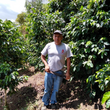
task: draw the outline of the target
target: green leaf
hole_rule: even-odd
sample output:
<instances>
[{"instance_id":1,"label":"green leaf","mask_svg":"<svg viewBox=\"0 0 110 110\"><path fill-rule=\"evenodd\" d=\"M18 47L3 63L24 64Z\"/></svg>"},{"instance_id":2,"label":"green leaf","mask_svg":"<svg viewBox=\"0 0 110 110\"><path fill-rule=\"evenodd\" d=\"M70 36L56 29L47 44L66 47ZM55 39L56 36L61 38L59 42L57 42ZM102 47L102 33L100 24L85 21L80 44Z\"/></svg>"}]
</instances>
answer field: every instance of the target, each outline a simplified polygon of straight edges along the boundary
<instances>
[{"instance_id":1,"label":"green leaf","mask_svg":"<svg viewBox=\"0 0 110 110\"><path fill-rule=\"evenodd\" d=\"M110 97L110 91L109 91L105 93L104 93L101 103L104 104Z\"/></svg>"},{"instance_id":2,"label":"green leaf","mask_svg":"<svg viewBox=\"0 0 110 110\"><path fill-rule=\"evenodd\" d=\"M106 103L106 108L110 108L110 99L108 99Z\"/></svg>"},{"instance_id":3,"label":"green leaf","mask_svg":"<svg viewBox=\"0 0 110 110\"><path fill-rule=\"evenodd\" d=\"M104 84L100 83L102 84L99 84L99 88L103 91L104 91Z\"/></svg>"},{"instance_id":4,"label":"green leaf","mask_svg":"<svg viewBox=\"0 0 110 110\"><path fill-rule=\"evenodd\" d=\"M81 6L80 11L84 10L83 9L83 6Z\"/></svg>"},{"instance_id":5,"label":"green leaf","mask_svg":"<svg viewBox=\"0 0 110 110\"><path fill-rule=\"evenodd\" d=\"M89 61L85 62L87 65L88 66L92 68L93 66L93 64L91 60L87 60Z\"/></svg>"},{"instance_id":6,"label":"green leaf","mask_svg":"<svg viewBox=\"0 0 110 110\"><path fill-rule=\"evenodd\" d=\"M110 43L106 42L104 42L104 45L110 45Z\"/></svg>"},{"instance_id":7,"label":"green leaf","mask_svg":"<svg viewBox=\"0 0 110 110\"><path fill-rule=\"evenodd\" d=\"M90 41L88 41L85 46L87 47L93 44L92 43L91 41Z\"/></svg>"},{"instance_id":8,"label":"green leaf","mask_svg":"<svg viewBox=\"0 0 110 110\"><path fill-rule=\"evenodd\" d=\"M74 76L73 75L70 79L70 82L73 80Z\"/></svg>"},{"instance_id":9,"label":"green leaf","mask_svg":"<svg viewBox=\"0 0 110 110\"><path fill-rule=\"evenodd\" d=\"M87 84L89 80L89 79L87 77L86 82Z\"/></svg>"},{"instance_id":10,"label":"green leaf","mask_svg":"<svg viewBox=\"0 0 110 110\"><path fill-rule=\"evenodd\" d=\"M42 63L39 64L40 68L41 67L45 65Z\"/></svg>"},{"instance_id":11,"label":"green leaf","mask_svg":"<svg viewBox=\"0 0 110 110\"><path fill-rule=\"evenodd\" d=\"M93 90L92 95L95 96L96 94L95 90L94 92Z\"/></svg>"},{"instance_id":12,"label":"green leaf","mask_svg":"<svg viewBox=\"0 0 110 110\"><path fill-rule=\"evenodd\" d=\"M100 26L100 24L97 23L96 26L98 29Z\"/></svg>"}]
</instances>

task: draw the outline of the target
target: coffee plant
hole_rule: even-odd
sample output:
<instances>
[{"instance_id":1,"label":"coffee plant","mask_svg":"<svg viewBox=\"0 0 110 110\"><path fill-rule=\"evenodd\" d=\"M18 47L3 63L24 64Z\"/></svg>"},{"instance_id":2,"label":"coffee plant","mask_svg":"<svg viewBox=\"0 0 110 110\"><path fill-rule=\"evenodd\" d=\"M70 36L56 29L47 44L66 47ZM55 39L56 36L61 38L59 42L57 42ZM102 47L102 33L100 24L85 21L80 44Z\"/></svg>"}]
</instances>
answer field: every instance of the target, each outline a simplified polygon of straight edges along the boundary
<instances>
[{"instance_id":1,"label":"coffee plant","mask_svg":"<svg viewBox=\"0 0 110 110\"><path fill-rule=\"evenodd\" d=\"M5 106L7 106L6 97L7 94L12 94L15 90L16 86L20 83L18 82L23 82L24 78L26 78L25 76L21 77L20 77L18 73L18 69L23 67L23 65L27 62L27 58L28 54L26 48L27 45L24 38L18 31L18 30L17 26L13 23L11 21L7 20L3 22L4 21L0 20L0 89L6 90L5 91Z\"/></svg>"}]
</instances>

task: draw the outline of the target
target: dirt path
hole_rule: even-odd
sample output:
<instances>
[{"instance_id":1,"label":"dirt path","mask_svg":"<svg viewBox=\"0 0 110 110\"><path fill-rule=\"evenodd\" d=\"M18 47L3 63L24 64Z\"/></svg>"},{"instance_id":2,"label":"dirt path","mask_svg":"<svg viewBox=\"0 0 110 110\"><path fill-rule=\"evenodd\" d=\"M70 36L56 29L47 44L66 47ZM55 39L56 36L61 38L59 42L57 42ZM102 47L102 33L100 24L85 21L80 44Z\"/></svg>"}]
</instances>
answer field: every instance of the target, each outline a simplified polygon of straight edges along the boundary
<instances>
[{"instance_id":1,"label":"dirt path","mask_svg":"<svg viewBox=\"0 0 110 110\"><path fill-rule=\"evenodd\" d=\"M30 76L27 82L25 82L21 84L19 84L17 92L11 96L8 96L7 99L10 110L41 110L41 108L43 104L41 99L42 99L44 88L44 79L45 73L38 72L36 75L35 72L33 68L29 68L31 69L23 71L19 74L28 74ZM100 99L92 101L93 100L89 99L88 95L86 94L85 87L80 81L81 80L76 81L74 79L71 83L69 82L62 83L62 85L59 91L58 97L58 101L57 110L108 110L106 109L105 109L105 105L101 105L100 103ZM0 101L0 110L3 110L3 100L4 96L3 91L1 91L0 94L1 94L0 98L2 101ZM33 107L26 109L26 106L30 105L29 104L30 102L33 106ZM48 110L50 110L49 108Z\"/></svg>"}]
</instances>

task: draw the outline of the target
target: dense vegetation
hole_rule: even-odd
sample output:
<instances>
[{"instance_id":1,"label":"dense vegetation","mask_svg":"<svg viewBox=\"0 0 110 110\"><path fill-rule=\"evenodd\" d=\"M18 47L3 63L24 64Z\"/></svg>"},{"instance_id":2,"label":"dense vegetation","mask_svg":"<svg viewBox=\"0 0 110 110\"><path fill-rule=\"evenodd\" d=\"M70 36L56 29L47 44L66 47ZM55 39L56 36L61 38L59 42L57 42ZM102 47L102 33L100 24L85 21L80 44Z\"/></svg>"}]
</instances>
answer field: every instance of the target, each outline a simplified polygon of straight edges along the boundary
<instances>
[{"instance_id":1,"label":"dense vegetation","mask_svg":"<svg viewBox=\"0 0 110 110\"><path fill-rule=\"evenodd\" d=\"M47 43L52 41L52 37L54 30L58 29L62 30L64 38L62 42L68 43L70 47L74 56L72 57L71 62L71 75L78 79L85 81L86 79L88 93L91 98L94 98L97 92L97 91L94 87L95 84L97 84L101 91L106 92L103 98L102 103L107 102L107 108L110 108L110 91L109 93L110 87L109 88L110 80L110 64L109 66L110 60L109 58L110 54L110 6L108 0L52 0L47 4L42 4L42 0L37 0L30 2L27 0L25 5L27 12L19 15L16 21L20 23L20 26L18 27L10 21L6 21L4 22L0 21L0 52L1 50L0 57L0 66L4 68L0 69L0 87L4 89L4 88L11 87L7 85L8 80L11 84L12 82L10 76L15 82L16 80L14 79L18 78L14 72L16 70L21 67L28 62L30 65L34 65L37 70L43 70L44 66L40 58L40 53L43 48ZM20 30L25 29L26 33L22 35ZM17 80L17 84L14 82L14 87L18 84ZM5 85L1 85L4 80ZM8 75L10 78L7 79Z\"/></svg>"}]
</instances>

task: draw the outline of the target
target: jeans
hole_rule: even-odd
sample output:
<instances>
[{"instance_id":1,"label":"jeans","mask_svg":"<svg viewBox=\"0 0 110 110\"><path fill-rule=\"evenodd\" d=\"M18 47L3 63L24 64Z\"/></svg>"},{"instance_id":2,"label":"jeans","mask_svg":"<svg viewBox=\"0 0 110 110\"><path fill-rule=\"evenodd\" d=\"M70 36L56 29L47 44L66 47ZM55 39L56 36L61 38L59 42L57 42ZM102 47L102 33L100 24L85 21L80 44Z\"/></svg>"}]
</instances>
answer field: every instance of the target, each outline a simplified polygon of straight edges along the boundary
<instances>
[{"instance_id":1,"label":"jeans","mask_svg":"<svg viewBox=\"0 0 110 110\"><path fill-rule=\"evenodd\" d=\"M63 78L59 76L55 76L57 75L51 73L45 72L45 79L44 84L45 88L44 91L44 95L42 99L42 100L44 103L44 105L49 105L49 103L53 104L57 103L57 97L56 99L57 95L58 92L63 79ZM62 74L62 71L57 71L57 73ZM52 86L53 88L52 94L51 95Z\"/></svg>"}]
</instances>

